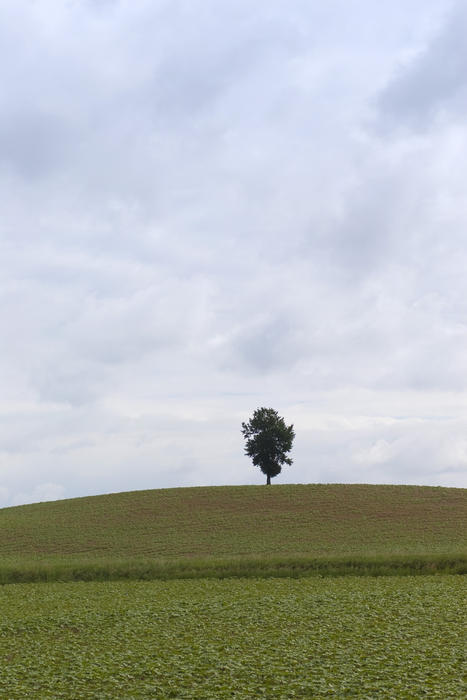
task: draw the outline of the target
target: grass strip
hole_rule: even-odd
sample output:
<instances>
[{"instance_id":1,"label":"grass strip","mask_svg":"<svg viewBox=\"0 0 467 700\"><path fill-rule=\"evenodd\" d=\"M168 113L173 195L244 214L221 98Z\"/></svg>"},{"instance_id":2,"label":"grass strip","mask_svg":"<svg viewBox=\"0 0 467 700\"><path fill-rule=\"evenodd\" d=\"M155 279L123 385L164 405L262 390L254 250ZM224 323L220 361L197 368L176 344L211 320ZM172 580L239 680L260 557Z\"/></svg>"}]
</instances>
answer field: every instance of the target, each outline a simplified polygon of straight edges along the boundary
<instances>
[{"instance_id":1,"label":"grass strip","mask_svg":"<svg viewBox=\"0 0 467 700\"><path fill-rule=\"evenodd\" d=\"M344 576L389 576L454 574L461 575L467 573L467 554L452 555L416 556L324 558L298 557L256 557L177 559L162 560L157 559L93 560L71 562L67 561L48 563L40 562L0 564L0 584L84 581L149 580L248 578L297 577L319 576L323 577Z\"/></svg>"}]
</instances>

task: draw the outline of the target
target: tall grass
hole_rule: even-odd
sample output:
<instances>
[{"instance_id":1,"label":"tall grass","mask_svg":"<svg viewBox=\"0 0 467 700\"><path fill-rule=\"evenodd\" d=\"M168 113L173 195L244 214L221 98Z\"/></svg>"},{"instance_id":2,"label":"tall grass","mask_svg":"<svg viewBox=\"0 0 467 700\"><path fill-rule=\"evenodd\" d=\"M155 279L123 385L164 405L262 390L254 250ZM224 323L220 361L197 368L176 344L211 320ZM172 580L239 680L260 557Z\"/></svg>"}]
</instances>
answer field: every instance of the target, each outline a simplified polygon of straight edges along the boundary
<instances>
[{"instance_id":1,"label":"tall grass","mask_svg":"<svg viewBox=\"0 0 467 700\"><path fill-rule=\"evenodd\" d=\"M0 584L50 582L132 580L161 580L215 578L251 578L327 576L393 576L439 574L467 574L467 556L460 554L456 556L445 556L353 557L320 559L307 557L249 557L146 560L139 559L86 561L20 562L16 564L0 565Z\"/></svg>"}]
</instances>

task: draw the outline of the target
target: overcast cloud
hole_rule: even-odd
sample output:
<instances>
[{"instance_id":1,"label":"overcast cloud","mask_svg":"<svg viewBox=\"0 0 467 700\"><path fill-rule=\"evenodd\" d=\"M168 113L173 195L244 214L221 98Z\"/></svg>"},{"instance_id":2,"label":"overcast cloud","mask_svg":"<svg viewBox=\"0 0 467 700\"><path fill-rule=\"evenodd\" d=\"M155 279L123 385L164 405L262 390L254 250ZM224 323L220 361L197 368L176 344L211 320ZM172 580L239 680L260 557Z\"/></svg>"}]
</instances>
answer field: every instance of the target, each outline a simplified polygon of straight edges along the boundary
<instances>
[{"instance_id":1,"label":"overcast cloud","mask_svg":"<svg viewBox=\"0 0 467 700\"><path fill-rule=\"evenodd\" d=\"M338 0L81 0L3 0L0 9L0 321L0 505L134 489L193 485L263 483L263 476L244 456L240 426L258 406L271 406L297 427L293 462L275 482L411 483L467 487L467 83L466 12L464 3L444 0L395 0L390 3Z\"/></svg>"}]
</instances>

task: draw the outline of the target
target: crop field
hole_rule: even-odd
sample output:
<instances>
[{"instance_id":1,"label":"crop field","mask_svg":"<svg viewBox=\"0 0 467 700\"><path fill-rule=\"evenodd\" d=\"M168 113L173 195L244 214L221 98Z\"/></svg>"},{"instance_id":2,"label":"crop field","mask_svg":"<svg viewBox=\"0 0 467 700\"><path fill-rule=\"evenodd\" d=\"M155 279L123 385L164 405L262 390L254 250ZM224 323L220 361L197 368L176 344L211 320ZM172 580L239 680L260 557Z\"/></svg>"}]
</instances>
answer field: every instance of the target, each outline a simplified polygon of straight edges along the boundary
<instances>
[{"instance_id":1,"label":"crop field","mask_svg":"<svg viewBox=\"0 0 467 700\"><path fill-rule=\"evenodd\" d=\"M466 698L466 580L461 576L271 579L35 584L19 584L0 587L0 697L13 700L57 698L113 700L180 698L192 699L313 698Z\"/></svg>"},{"instance_id":2,"label":"crop field","mask_svg":"<svg viewBox=\"0 0 467 700\"><path fill-rule=\"evenodd\" d=\"M240 576L298 576L320 574L376 575L422 573L467 573L467 489L407 486L311 484L292 485L181 488L130 492L13 507L0 510L0 583L46 581L186 578Z\"/></svg>"},{"instance_id":3,"label":"crop field","mask_svg":"<svg viewBox=\"0 0 467 700\"><path fill-rule=\"evenodd\" d=\"M130 492L0 509L0 565L34 563L101 561L135 559L182 560L215 557L316 557L455 556L467 552L467 489L433 487L312 484L292 485L183 488Z\"/></svg>"},{"instance_id":4,"label":"crop field","mask_svg":"<svg viewBox=\"0 0 467 700\"><path fill-rule=\"evenodd\" d=\"M467 489L434 487L312 484L296 485L205 487L139 491L81 498L0 509L0 557L28 556L50 558L57 556L106 557L140 556L145 557L225 556L253 554L335 556L341 554L413 554L458 552L460 544L467 548Z\"/></svg>"}]
</instances>

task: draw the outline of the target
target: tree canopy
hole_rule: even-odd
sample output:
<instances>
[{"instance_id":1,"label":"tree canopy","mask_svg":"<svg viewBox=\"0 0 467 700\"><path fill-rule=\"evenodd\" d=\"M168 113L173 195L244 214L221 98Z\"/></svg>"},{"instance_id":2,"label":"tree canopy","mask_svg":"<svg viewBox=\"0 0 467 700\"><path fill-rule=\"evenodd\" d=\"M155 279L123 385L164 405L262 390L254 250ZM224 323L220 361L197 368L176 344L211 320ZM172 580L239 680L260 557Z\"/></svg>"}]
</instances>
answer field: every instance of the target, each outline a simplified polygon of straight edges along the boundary
<instances>
[{"instance_id":1,"label":"tree canopy","mask_svg":"<svg viewBox=\"0 0 467 700\"><path fill-rule=\"evenodd\" d=\"M287 426L284 420L274 409L261 407L255 410L252 416L248 422L242 422L242 432L246 441L245 454L252 458L253 464L260 467L261 471L267 476L266 484L270 485L271 479L280 473L283 464L292 465L292 459L287 456L291 449L295 433L293 429L293 425Z\"/></svg>"}]
</instances>

